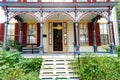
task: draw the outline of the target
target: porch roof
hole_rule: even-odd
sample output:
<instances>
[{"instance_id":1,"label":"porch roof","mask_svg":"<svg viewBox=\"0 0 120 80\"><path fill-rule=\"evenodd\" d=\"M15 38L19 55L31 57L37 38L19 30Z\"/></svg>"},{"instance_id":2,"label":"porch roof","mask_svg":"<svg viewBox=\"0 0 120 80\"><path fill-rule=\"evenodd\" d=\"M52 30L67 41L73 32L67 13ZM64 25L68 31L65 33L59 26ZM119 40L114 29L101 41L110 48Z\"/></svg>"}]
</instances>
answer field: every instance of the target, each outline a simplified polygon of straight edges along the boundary
<instances>
[{"instance_id":1,"label":"porch roof","mask_svg":"<svg viewBox=\"0 0 120 80\"><path fill-rule=\"evenodd\" d=\"M78 3L69 2L65 3L61 2L57 3L59 2L50 2L52 3L44 2L41 3L31 2L24 3L20 2L0 2L0 6L1 6L5 7L3 6L11 7L16 7L14 8L20 7L27 8L25 7L30 8L41 8L39 7L46 8L57 8L55 7L62 8L73 8L77 6L78 7L102 7L115 6L116 4L116 2L93 2L95 3L91 2L76 2Z\"/></svg>"}]
</instances>

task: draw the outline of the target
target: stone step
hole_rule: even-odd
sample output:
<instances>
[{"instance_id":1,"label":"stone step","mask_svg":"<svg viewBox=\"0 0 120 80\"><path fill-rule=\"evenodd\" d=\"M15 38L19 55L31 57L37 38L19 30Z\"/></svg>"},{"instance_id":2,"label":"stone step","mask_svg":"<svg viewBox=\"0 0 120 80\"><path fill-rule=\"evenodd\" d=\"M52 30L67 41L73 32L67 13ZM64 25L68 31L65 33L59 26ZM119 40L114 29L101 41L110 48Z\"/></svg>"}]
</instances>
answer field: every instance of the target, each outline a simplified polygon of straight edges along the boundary
<instances>
[{"instance_id":1,"label":"stone step","mask_svg":"<svg viewBox=\"0 0 120 80\"><path fill-rule=\"evenodd\" d=\"M53 75L52 76L50 75L51 76L48 75L46 76L39 77L43 80L57 80L55 79L59 80L57 79L64 80L80 80L79 77L73 77L72 75L60 76L55 75L57 76Z\"/></svg>"},{"instance_id":2,"label":"stone step","mask_svg":"<svg viewBox=\"0 0 120 80\"><path fill-rule=\"evenodd\" d=\"M41 68L39 78L43 80L79 80L79 78L72 69L75 68L77 67L70 67L70 62L74 60L74 57L62 56L64 57L60 56L61 57L55 56L48 56L50 57L46 56L48 57L44 57Z\"/></svg>"}]
</instances>

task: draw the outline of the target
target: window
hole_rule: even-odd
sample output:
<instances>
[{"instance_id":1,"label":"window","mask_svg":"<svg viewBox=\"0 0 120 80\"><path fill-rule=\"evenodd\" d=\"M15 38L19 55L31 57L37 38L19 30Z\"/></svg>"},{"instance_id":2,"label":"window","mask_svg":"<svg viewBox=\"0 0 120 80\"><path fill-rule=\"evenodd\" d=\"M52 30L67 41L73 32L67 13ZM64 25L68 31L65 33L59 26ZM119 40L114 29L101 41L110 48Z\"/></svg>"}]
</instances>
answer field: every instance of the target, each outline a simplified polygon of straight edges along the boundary
<instances>
[{"instance_id":1,"label":"window","mask_svg":"<svg viewBox=\"0 0 120 80\"><path fill-rule=\"evenodd\" d=\"M97 2L106 2L106 0L97 0Z\"/></svg>"},{"instance_id":2,"label":"window","mask_svg":"<svg viewBox=\"0 0 120 80\"><path fill-rule=\"evenodd\" d=\"M8 39L13 40L14 40L14 38L15 32L14 34L15 30L15 24L14 23L10 23L9 25L8 23Z\"/></svg>"},{"instance_id":3,"label":"window","mask_svg":"<svg viewBox=\"0 0 120 80\"><path fill-rule=\"evenodd\" d=\"M73 0L42 0L42 2L73 2Z\"/></svg>"},{"instance_id":4,"label":"window","mask_svg":"<svg viewBox=\"0 0 120 80\"><path fill-rule=\"evenodd\" d=\"M27 0L27 2L37 2L39 0Z\"/></svg>"},{"instance_id":5,"label":"window","mask_svg":"<svg viewBox=\"0 0 120 80\"><path fill-rule=\"evenodd\" d=\"M17 0L6 0L9 2L17 2Z\"/></svg>"},{"instance_id":6,"label":"window","mask_svg":"<svg viewBox=\"0 0 120 80\"><path fill-rule=\"evenodd\" d=\"M108 24L100 24L100 30L101 42L102 45L107 45L108 43Z\"/></svg>"},{"instance_id":7,"label":"window","mask_svg":"<svg viewBox=\"0 0 120 80\"><path fill-rule=\"evenodd\" d=\"M87 2L87 0L79 0L76 2Z\"/></svg>"},{"instance_id":8,"label":"window","mask_svg":"<svg viewBox=\"0 0 120 80\"><path fill-rule=\"evenodd\" d=\"M67 23L65 22L63 23L64 29L64 45L67 45Z\"/></svg>"},{"instance_id":9,"label":"window","mask_svg":"<svg viewBox=\"0 0 120 80\"><path fill-rule=\"evenodd\" d=\"M36 39L37 35L36 36L37 33L36 24L28 24L28 28L27 37L27 42L28 44L37 43L37 37Z\"/></svg>"},{"instance_id":10,"label":"window","mask_svg":"<svg viewBox=\"0 0 120 80\"><path fill-rule=\"evenodd\" d=\"M79 28L80 30L79 29L79 33L80 39L79 37L80 43L80 45L88 45L88 28L87 24L83 23L85 24L80 24Z\"/></svg>"},{"instance_id":11,"label":"window","mask_svg":"<svg viewBox=\"0 0 120 80\"><path fill-rule=\"evenodd\" d=\"M50 21L49 26L49 45L52 45L52 23Z\"/></svg>"}]
</instances>

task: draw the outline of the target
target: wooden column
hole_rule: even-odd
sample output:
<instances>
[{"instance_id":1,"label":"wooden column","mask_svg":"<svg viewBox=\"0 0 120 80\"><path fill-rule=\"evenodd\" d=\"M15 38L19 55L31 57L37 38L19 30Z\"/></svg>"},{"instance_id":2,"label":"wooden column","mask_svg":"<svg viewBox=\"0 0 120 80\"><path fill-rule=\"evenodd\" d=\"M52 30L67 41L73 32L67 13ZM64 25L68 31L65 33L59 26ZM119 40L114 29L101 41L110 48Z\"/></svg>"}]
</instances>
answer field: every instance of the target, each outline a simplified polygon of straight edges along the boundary
<instances>
[{"instance_id":1,"label":"wooden column","mask_svg":"<svg viewBox=\"0 0 120 80\"><path fill-rule=\"evenodd\" d=\"M113 26L111 19L110 20L111 16L111 13L112 7L109 7L108 16L108 22L110 35L110 53L112 54L116 53L115 48L115 46L113 41L113 37L112 24Z\"/></svg>"},{"instance_id":2,"label":"wooden column","mask_svg":"<svg viewBox=\"0 0 120 80\"><path fill-rule=\"evenodd\" d=\"M7 45L7 39L8 27L8 11L7 7L4 7L5 18L5 22L4 25L5 23L4 35L4 39L3 48L6 50L8 50Z\"/></svg>"}]
</instances>

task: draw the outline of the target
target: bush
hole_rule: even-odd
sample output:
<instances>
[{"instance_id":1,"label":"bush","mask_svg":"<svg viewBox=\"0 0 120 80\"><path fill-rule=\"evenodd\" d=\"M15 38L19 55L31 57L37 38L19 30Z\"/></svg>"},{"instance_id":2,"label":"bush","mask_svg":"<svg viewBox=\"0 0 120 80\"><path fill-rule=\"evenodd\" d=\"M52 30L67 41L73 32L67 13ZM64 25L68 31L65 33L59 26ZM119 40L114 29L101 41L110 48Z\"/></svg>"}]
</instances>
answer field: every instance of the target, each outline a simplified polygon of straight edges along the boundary
<instances>
[{"instance_id":1,"label":"bush","mask_svg":"<svg viewBox=\"0 0 120 80\"><path fill-rule=\"evenodd\" d=\"M0 46L3 46L3 41L0 41Z\"/></svg>"},{"instance_id":2,"label":"bush","mask_svg":"<svg viewBox=\"0 0 120 80\"><path fill-rule=\"evenodd\" d=\"M120 60L119 58L111 57L98 57L87 56L80 58L80 65L79 67L78 62L77 58L74 62L70 63L73 65L71 66L76 65L76 67L78 67L77 69L72 69L75 70L81 79L82 80L119 80L120 78Z\"/></svg>"},{"instance_id":3,"label":"bush","mask_svg":"<svg viewBox=\"0 0 120 80\"><path fill-rule=\"evenodd\" d=\"M19 52L7 51L7 52L3 50L1 51L0 52L0 80L39 80L38 73L39 75L39 71L42 61L42 59L40 58L34 58L28 59L22 58L21 59L20 54Z\"/></svg>"},{"instance_id":4,"label":"bush","mask_svg":"<svg viewBox=\"0 0 120 80\"><path fill-rule=\"evenodd\" d=\"M116 52L118 55L119 58L120 56L120 46L117 46L116 48Z\"/></svg>"},{"instance_id":5,"label":"bush","mask_svg":"<svg viewBox=\"0 0 120 80\"><path fill-rule=\"evenodd\" d=\"M21 58L20 62L22 62L18 65L21 66L25 71L25 73L29 73L31 71L39 71L41 67L42 59L40 58L31 58L33 59L29 58Z\"/></svg>"}]
</instances>

